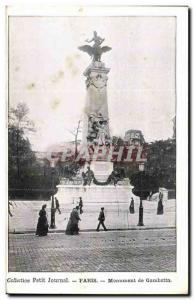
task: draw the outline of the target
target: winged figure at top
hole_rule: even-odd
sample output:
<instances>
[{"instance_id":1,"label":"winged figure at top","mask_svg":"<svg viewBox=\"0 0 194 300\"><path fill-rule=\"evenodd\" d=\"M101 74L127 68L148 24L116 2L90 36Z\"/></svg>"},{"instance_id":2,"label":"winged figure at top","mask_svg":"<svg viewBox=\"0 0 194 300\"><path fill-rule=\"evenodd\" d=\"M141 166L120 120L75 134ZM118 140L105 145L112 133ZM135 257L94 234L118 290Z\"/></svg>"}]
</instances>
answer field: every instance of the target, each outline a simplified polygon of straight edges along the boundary
<instances>
[{"instance_id":1,"label":"winged figure at top","mask_svg":"<svg viewBox=\"0 0 194 300\"><path fill-rule=\"evenodd\" d=\"M86 52L90 55L93 60L93 62L97 61L100 62L101 60L101 55L105 52L109 51L113 48L106 46L101 47L102 42L103 44L104 39L99 36L98 36L96 31L94 31L94 35L92 39L88 40L90 39L84 40L89 43L94 42L93 46L88 45L84 45L77 48L80 50Z\"/></svg>"}]
</instances>

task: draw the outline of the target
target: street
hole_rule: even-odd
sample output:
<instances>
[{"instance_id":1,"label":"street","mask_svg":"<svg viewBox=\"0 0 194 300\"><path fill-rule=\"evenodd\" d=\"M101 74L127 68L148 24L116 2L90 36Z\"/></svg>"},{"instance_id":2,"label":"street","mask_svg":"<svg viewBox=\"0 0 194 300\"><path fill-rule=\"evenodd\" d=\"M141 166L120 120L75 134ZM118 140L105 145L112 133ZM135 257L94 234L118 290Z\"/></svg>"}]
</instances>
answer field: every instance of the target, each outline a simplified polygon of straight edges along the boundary
<instances>
[{"instance_id":1,"label":"street","mask_svg":"<svg viewBox=\"0 0 194 300\"><path fill-rule=\"evenodd\" d=\"M34 234L9 234L9 272L171 272L176 271L176 234L175 229L148 229L138 230L134 230L99 232L82 232L76 236L68 236L63 233L49 233L48 236L42 237L35 236Z\"/></svg>"}]
</instances>

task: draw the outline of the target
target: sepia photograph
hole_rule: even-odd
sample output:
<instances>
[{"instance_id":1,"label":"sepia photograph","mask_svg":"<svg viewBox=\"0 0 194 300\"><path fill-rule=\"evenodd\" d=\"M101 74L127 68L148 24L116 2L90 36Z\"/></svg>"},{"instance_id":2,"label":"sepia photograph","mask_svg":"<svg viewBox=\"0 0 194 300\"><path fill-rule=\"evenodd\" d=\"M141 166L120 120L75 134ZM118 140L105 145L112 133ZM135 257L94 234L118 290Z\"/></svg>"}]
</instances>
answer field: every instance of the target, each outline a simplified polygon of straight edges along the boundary
<instances>
[{"instance_id":1,"label":"sepia photograph","mask_svg":"<svg viewBox=\"0 0 194 300\"><path fill-rule=\"evenodd\" d=\"M189 199L180 199L177 181L179 170L177 166L177 149L179 153L179 135L185 141L181 131L187 123L187 113L183 116L179 115L179 109L187 106L188 98L183 106L179 97L178 74L178 52L179 27L175 10L157 8L157 12L147 9L145 14L130 11L116 15L114 10L93 9L86 11L81 7L75 11L56 13L19 13L11 8L7 18L8 70L7 128L8 216L8 246L7 285L8 293L18 293L18 289L9 287L23 285L33 293L33 283L46 284L40 293L54 289L53 282L64 286L49 293L90 294L89 290L82 288L84 284L108 285L95 293L116 293L111 284L127 283L127 294L136 294L140 285L134 293L134 284L146 284L145 293L154 293L146 287L156 283L155 294L160 283L163 293L171 293L169 286L172 284L172 293L181 292L173 286L172 276L177 280L179 257L177 254L177 231L182 201L186 204L182 216L186 223L182 223L182 230L188 230L186 209ZM187 293L186 277L182 293ZM188 9L182 8L186 17ZM71 293L66 287L71 283ZM188 182L182 182L186 189ZM148 275L141 279L141 273ZM179 126L181 118L183 127ZM188 255L185 251L185 261Z\"/></svg>"}]
</instances>

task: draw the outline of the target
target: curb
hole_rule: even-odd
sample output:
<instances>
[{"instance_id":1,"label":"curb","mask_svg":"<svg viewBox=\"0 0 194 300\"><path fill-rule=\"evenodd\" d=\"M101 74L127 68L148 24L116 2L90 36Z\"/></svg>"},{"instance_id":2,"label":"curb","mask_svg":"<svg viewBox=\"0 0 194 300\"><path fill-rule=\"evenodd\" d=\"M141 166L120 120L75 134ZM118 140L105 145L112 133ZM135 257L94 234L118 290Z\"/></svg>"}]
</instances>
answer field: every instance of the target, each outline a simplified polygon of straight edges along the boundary
<instances>
[{"instance_id":1,"label":"curb","mask_svg":"<svg viewBox=\"0 0 194 300\"><path fill-rule=\"evenodd\" d=\"M157 230L172 229L176 229L176 227L175 226L153 227L147 227L141 226L143 227L138 227L123 229L108 229L107 231L111 232L114 231L125 231L138 230L136 231L145 230ZM24 231L12 231L8 233L10 234L35 234L35 230L28 230ZM53 229L49 230L48 234L59 233L65 233L65 230L60 230L54 229L52 230ZM85 232L96 232L96 230L94 229L84 229L79 231L80 233ZM98 231L101 232L105 232L102 230Z\"/></svg>"}]
</instances>

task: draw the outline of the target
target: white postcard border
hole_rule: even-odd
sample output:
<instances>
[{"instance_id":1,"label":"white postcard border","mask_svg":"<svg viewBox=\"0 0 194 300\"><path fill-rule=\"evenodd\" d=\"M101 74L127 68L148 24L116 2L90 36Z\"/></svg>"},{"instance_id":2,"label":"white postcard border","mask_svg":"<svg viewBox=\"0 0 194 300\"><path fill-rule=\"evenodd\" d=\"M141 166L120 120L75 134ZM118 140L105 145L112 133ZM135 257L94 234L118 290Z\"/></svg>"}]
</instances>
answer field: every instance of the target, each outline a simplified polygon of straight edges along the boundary
<instances>
[{"instance_id":1,"label":"white postcard border","mask_svg":"<svg viewBox=\"0 0 194 300\"><path fill-rule=\"evenodd\" d=\"M55 7L29 6L13 6L7 9L8 15L22 16L25 15L63 16L67 15L90 16L95 15L106 16L116 15L127 16L176 16L177 20L177 37L176 74L177 100L177 118L176 122L177 138L177 234L177 272L158 273L152 272L144 273L140 272L136 273L131 272L127 273L102 273L11 273L7 273L7 278L31 278L31 282L35 278L44 277L46 280L48 277L55 278L69 278L69 281L87 278L95 278L100 281L97 283L75 283L71 282L67 283L54 283L50 284L40 283L11 283L7 282L7 292L12 293L21 293L74 294L155 294L182 294L187 293L188 289L188 11L187 7L107 7L79 7ZM142 278L145 282L127 283L107 283L108 278L119 279L123 279ZM146 278L155 279L169 278L173 281L169 283L163 282L146 282ZM99 282L105 279L105 282Z\"/></svg>"}]
</instances>

